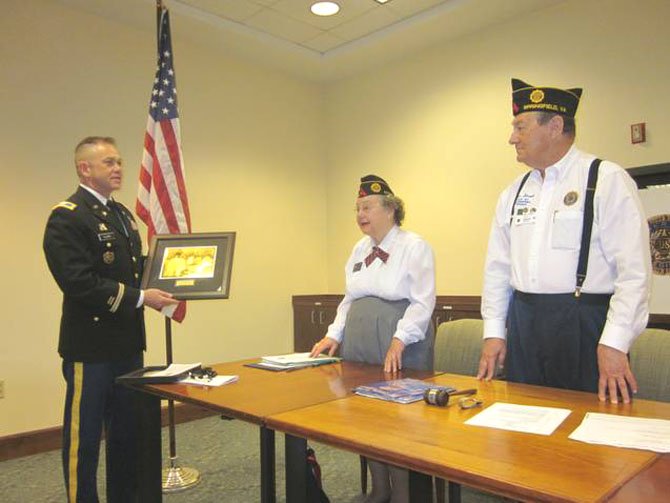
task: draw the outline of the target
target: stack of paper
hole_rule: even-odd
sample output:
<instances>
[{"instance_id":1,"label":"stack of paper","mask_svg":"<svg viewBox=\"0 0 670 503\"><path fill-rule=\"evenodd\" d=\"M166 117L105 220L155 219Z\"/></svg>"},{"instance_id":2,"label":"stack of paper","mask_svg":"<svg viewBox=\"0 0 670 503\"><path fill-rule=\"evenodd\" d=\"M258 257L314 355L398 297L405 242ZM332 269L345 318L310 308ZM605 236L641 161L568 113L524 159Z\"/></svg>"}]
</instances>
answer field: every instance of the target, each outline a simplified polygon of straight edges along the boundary
<instances>
[{"instance_id":1,"label":"stack of paper","mask_svg":"<svg viewBox=\"0 0 670 503\"><path fill-rule=\"evenodd\" d=\"M145 370L141 377L177 377L181 375L181 374L185 374L194 369L201 367L201 363L180 364L172 363L167 367L163 369L155 370Z\"/></svg>"},{"instance_id":2,"label":"stack of paper","mask_svg":"<svg viewBox=\"0 0 670 503\"><path fill-rule=\"evenodd\" d=\"M423 399L423 396L426 389L444 389L451 392L456 389L448 386L437 386L431 383L427 383L416 379L405 378L400 379L376 382L371 384L358 386L353 390L355 394L362 396L384 400L403 404L415 402Z\"/></svg>"},{"instance_id":3,"label":"stack of paper","mask_svg":"<svg viewBox=\"0 0 670 503\"><path fill-rule=\"evenodd\" d=\"M238 375L217 375L212 378L198 378L186 377L178 382L182 384L187 384L214 387L232 383L238 381L239 377Z\"/></svg>"},{"instance_id":4,"label":"stack of paper","mask_svg":"<svg viewBox=\"0 0 670 503\"><path fill-rule=\"evenodd\" d=\"M308 351L303 353L295 353L272 356L263 356L259 365L263 367L279 370L285 370L296 369L332 363L339 362L341 358L324 355L320 355L316 357L310 357Z\"/></svg>"},{"instance_id":5,"label":"stack of paper","mask_svg":"<svg viewBox=\"0 0 670 503\"><path fill-rule=\"evenodd\" d=\"M597 413L587 413L579 427L573 431L569 438L583 442L621 447L643 449L661 453L670 453L670 421L666 420L625 416Z\"/></svg>"}]
</instances>

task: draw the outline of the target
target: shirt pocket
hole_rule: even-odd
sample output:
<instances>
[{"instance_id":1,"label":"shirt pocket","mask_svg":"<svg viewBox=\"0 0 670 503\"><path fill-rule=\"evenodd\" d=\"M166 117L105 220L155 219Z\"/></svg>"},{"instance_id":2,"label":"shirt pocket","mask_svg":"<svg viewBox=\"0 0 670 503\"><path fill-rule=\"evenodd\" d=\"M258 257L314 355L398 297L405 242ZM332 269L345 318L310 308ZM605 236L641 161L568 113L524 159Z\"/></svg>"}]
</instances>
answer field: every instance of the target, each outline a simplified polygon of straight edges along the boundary
<instances>
[{"instance_id":1,"label":"shirt pocket","mask_svg":"<svg viewBox=\"0 0 670 503\"><path fill-rule=\"evenodd\" d=\"M581 241L581 234L583 218L583 212L578 210L563 210L554 212L552 228L552 235L551 244L553 249L565 249L572 250L579 249Z\"/></svg>"}]
</instances>

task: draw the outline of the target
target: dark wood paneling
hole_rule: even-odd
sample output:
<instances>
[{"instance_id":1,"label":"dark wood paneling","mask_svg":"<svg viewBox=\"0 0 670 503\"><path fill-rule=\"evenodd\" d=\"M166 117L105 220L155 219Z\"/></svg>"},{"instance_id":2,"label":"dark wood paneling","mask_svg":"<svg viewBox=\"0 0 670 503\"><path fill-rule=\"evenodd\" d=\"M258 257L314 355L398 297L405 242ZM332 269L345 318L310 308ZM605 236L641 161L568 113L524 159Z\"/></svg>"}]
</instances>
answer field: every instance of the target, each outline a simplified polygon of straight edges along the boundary
<instances>
[{"instance_id":1,"label":"dark wood paneling","mask_svg":"<svg viewBox=\"0 0 670 503\"><path fill-rule=\"evenodd\" d=\"M292 298L294 321L294 351L309 351L313 344L324 336L328 327L335 315L336 309L343 297L341 294L318 294L314 295L297 295ZM482 297L473 295L438 295L432 319L435 327L444 322L459 319L481 319L480 306ZM670 314L651 314L649 320L648 327L670 329Z\"/></svg>"},{"instance_id":2,"label":"dark wood paneling","mask_svg":"<svg viewBox=\"0 0 670 503\"><path fill-rule=\"evenodd\" d=\"M670 330L670 314L650 314L648 325L648 327L653 328L660 328Z\"/></svg>"},{"instance_id":3,"label":"dark wood paneling","mask_svg":"<svg viewBox=\"0 0 670 503\"><path fill-rule=\"evenodd\" d=\"M317 294L313 295L299 295L293 296L292 301L294 320L294 352L304 352L310 350L315 342L321 339L326 333L328 326L334 319L337 307L344 296L340 294ZM481 319L480 310L481 296L464 296L446 295L436 297L436 303L432 318L435 328L442 322L458 319L468 318Z\"/></svg>"}]
</instances>

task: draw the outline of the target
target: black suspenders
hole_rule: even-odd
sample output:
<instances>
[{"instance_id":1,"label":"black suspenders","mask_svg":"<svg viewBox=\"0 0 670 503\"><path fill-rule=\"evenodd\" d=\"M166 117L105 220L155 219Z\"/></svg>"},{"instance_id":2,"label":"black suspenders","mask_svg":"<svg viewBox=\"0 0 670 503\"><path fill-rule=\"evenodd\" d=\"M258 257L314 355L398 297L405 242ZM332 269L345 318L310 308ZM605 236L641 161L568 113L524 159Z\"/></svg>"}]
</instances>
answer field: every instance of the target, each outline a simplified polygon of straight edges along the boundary
<instances>
[{"instance_id":1,"label":"black suspenders","mask_svg":"<svg viewBox=\"0 0 670 503\"><path fill-rule=\"evenodd\" d=\"M586 277L594 212L593 204L599 168L601 160L596 158L590 165L586 190L583 223L580 250L577 267L575 297L579 297ZM530 171L524 175L514 199L511 210L510 219L510 225L512 224L515 206L520 193L532 171Z\"/></svg>"},{"instance_id":2,"label":"black suspenders","mask_svg":"<svg viewBox=\"0 0 670 503\"><path fill-rule=\"evenodd\" d=\"M579 297L582 286L586 278L590 245L590 241L594 214L594 196L597 183L598 172L601 160L596 158L591 164L589 170L585 199L583 224L579 258L577 267L575 297Z\"/></svg>"},{"instance_id":3,"label":"black suspenders","mask_svg":"<svg viewBox=\"0 0 670 503\"><path fill-rule=\"evenodd\" d=\"M520 185L515 196L512 206L510 216L510 225L512 224L514 215L514 210L516 203L521 191L525 184L532 171L528 171L524 176L521 181Z\"/></svg>"}]
</instances>

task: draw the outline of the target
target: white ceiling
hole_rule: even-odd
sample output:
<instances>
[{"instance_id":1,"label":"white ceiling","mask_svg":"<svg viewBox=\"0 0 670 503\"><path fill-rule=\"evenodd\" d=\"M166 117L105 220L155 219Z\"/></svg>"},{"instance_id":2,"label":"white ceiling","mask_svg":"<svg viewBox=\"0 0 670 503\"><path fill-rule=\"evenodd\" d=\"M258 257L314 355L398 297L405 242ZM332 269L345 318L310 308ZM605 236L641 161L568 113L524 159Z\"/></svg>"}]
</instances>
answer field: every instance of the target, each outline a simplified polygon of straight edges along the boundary
<instances>
[{"instance_id":1,"label":"white ceiling","mask_svg":"<svg viewBox=\"0 0 670 503\"><path fill-rule=\"evenodd\" d=\"M485 28L559 3L566 0L391 0L382 6L373 0L336 0L342 10L332 17L317 17L309 11L312 0L163 0L164 6L170 9L175 52L182 36L197 42L215 46L229 54L276 67L310 80L323 81L337 79L443 41L456 38ZM58 0L62 3L151 32L155 29L155 0Z\"/></svg>"},{"instance_id":2,"label":"white ceiling","mask_svg":"<svg viewBox=\"0 0 670 503\"><path fill-rule=\"evenodd\" d=\"M455 2L452 0L391 0L382 5L373 0L336 0L342 9L335 15L327 17L316 16L309 11L312 0L173 0L173 1L227 21L240 24L253 31L261 32L322 54L367 36L442 5Z\"/></svg>"}]
</instances>

